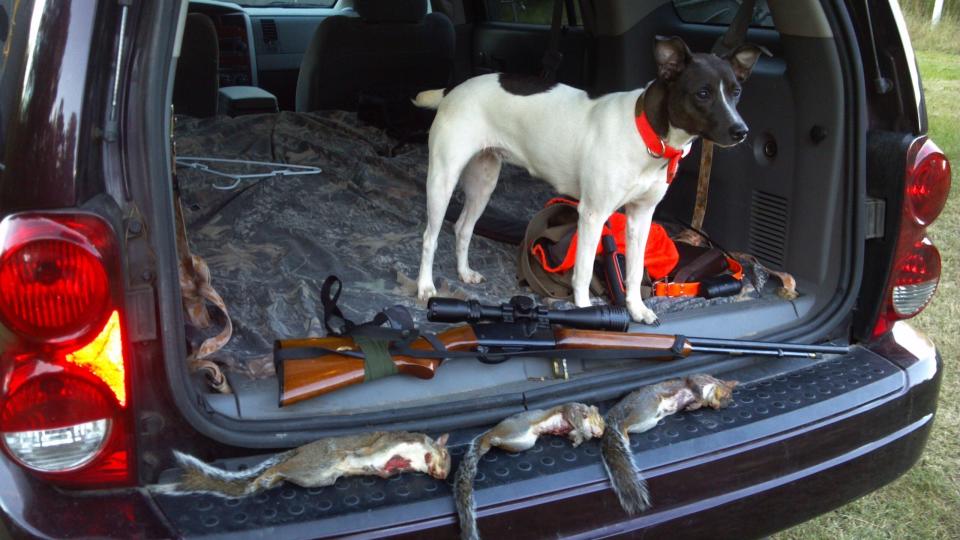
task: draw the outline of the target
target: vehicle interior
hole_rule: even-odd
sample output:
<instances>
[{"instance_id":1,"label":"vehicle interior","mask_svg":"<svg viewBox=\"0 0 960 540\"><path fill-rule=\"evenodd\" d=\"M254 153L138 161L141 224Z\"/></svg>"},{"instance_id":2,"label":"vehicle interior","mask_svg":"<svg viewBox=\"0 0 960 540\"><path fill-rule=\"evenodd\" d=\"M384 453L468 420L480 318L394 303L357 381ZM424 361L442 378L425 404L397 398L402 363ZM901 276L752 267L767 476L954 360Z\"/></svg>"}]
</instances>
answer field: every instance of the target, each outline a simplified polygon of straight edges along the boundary
<instances>
[{"instance_id":1,"label":"vehicle interior","mask_svg":"<svg viewBox=\"0 0 960 540\"><path fill-rule=\"evenodd\" d=\"M494 365L460 359L446 362L429 381L400 375L346 388L287 407L279 407L273 340L325 335L321 288L328 275L340 276L344 287L337 303L347 318L362 323L393 304L407 306L421 329L437 331L449 326L428 322L415 290L426 211L427 133L432 114L408 104L417 91L453 87L472 76L495 72L537 76L551 39L552 0L322 0L279 6L194 0L185 15L172 93L176 170L173 192L181 207L189 249L210 267L210 284L222 298L232 324L232 337L207 359L222 369L230 392L215 390L201 371L186 373L202 343L221 332L225 317L212 308L213 326L198 330L183 310L183 380L206 419L234 429L284 430L290 436L270 444L292 445L326 434L374 426L406 426L435 429L481 425L520 410L578 399L608 399L635 385L696 371L709 363L711 374L763 378L798 364L783 358L744 370L743 358L695 357L668 363L636 360L570 361L562 374L550 360L523 357ZM746 82L738 109L751 131L744 144L715 150L703 231L728 254L744 254L743 291L733 296L712 299L652 297L645 300L663 322L657 329L634 322L630 331L726 338L814 337L819 321L848 300L855 192L844 153L852 138L846 119L849 106L841 57L823 6L814 0L760 0L746 39L768 49ZM567 0L560 35L558 81L596 95L641 88L655 77L654 36L680 36L693 51L708 52L733 18L740 3L732 0ZM521 168L506 166L471 244L471 265L487 279L476 285L461 282L456 273L453 226L464 199L456 194L440 236L434 273L440 295L496 305L523 294L561 310L573 304L539 297L517 280L518 233L556 192ZM695 142L654 219L676 235L686 230L696 195L702 143ZM787 272L796 279L796 297L786 296L773 272Z\"/></svg>"}]
</instances>

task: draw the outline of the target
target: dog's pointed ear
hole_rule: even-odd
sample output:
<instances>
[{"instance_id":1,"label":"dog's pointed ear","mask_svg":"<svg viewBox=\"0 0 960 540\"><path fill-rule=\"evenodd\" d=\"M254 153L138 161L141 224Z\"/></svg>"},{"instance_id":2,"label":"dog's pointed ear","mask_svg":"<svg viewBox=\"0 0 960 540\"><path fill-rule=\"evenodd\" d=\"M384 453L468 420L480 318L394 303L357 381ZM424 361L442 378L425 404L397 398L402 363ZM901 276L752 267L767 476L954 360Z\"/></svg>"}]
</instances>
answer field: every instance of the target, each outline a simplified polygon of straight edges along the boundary
<instances>
[{"instance_id":1,"label":"dog's pointed ear","mask_svg":"<svg viewBox=\"0 0 960 540\"><path fill-rule=\"evenodd\" d=\"M439 437L435 440L435 444L440 447L445 447L449 437L449 433L444 433Z\"/></svg>"},{"instance_id":2,"label":"dog's pointed ear","mask_svg":"<svg viewBox=\"0 0 960 540\"><path fill-rule=\"evenodd\" d=\"M752 44L743 44L730 53L726 58L730 63L733 68L736 78L741 83L747 79L761 54L771 57L772 55L769 50L761 46Z\"/></svg>"},{"instance_id":3,"label":"dog's pointed ear","mask_svg":"<svg viewBox=\"0 0 960 540\"><path fill-rule=\"evenodd\" d=\"M671 37L657 36L654 50L657 67L658 78L662 79L669 82L675 79L686 66L690 60L692 54L690 50L681 38L675 36Z\"/></svg>"}]
</instances>

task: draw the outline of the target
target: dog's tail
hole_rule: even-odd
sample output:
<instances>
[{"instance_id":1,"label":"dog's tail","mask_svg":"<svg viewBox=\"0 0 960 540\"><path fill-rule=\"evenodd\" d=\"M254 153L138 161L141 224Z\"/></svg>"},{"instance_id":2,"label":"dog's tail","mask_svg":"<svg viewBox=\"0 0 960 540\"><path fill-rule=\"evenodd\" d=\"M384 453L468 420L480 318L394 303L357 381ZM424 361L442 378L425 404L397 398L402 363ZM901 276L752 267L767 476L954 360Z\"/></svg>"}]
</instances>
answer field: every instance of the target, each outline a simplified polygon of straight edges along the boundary
<instances>
[{"instance_id":1,"label":"dog's tail","mask_svg":"<svg viewBox=\"0 0 960 540\"><path fill-rule=\"evenodd\" d=\"M650 508L650 500L646 482L635 466L627 437L614 423L608 423L601 441L602 459L613 488L624 510L631 516L636 515Z\"/></svg>"},{"instance_id":2,"label":"dog's tail","mask_svg":"<svg viewBox=\"0 0 960 540\"><path fill-rule=\"evenodd\" d=\"M429 90L418 93L416 97L412 103L418 107L430 109L437 109L440 103L447 93L447 89L436 89L432 90Z\"/></svg>"}]
</instances>

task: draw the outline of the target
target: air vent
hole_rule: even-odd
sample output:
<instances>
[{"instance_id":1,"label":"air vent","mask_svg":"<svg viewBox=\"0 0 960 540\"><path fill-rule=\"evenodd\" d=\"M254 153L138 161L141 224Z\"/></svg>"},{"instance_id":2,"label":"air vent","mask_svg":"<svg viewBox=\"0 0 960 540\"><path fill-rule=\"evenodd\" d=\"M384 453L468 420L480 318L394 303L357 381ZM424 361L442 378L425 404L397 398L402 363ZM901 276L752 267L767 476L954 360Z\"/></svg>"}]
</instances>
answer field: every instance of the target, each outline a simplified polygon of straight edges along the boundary
<instances>
[{"instance_id":1,"label":"air vent","mask_svg":"<svg viewBox=\"0 0 960 540\"><path fill-rule=\"evenodd\" d=\"M750 249L758 258L772 267L779 269L783 267L787 236L787 225L789 221L788 199L776 195L760 191L754 191L751 206L751 217L749 237Z\"/></svg>"},{"instance_id":2,"label":"air vent","mask_svg":"<svg viewBox=\"0 0 960 540\"><path fill-rule=\"evenodd\" d=\"M260 22L263 40L264 44L271 44L277 42L278 38L278 32L275 20L271 19L262 19Z\"/></svg>"}]
</instances>

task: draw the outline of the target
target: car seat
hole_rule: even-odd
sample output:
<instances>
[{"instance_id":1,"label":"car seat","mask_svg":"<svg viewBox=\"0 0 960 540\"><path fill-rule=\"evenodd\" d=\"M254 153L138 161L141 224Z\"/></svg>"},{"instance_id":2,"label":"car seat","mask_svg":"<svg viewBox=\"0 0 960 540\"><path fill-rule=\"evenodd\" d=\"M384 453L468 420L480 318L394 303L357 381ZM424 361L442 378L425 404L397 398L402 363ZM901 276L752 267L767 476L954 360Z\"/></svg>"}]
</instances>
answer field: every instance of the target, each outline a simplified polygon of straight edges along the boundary
<instances>
[{"instance_id":1,"label":"car seat","mask_svg":"<svg viewBox=\"0 0 960 540\"><path fill-rule=\"evenodd\" d=\"M327 109L356 110L362 94L398 94L411 97L421 90L446 87L450 81L454 58L455 34L452 20L440 13L427 13L427 0L355 0L354 6L358 16L335 16L324 19L317 28L301 63L296 96L296 110L301 112Z\"/></svg>"}]
</instances>

